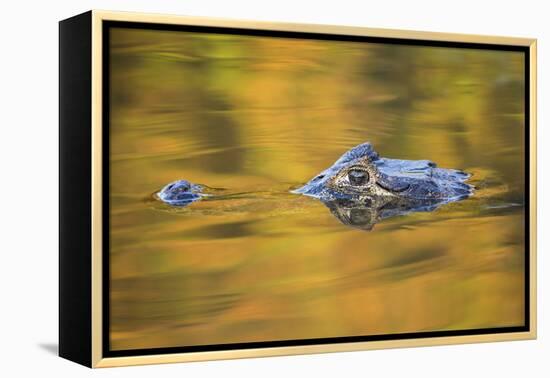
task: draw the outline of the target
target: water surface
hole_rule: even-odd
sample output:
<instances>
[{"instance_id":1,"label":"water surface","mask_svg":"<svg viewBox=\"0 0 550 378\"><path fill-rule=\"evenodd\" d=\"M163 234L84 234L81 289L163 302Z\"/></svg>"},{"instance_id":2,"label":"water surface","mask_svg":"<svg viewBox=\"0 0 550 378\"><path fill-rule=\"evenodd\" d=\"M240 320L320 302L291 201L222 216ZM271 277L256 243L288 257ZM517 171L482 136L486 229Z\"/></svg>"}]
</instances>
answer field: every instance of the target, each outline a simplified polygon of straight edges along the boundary
<instances>
[{"instance_id":1,"label":"water surface","mask_svg":"<svg viewBox=\"0 0 550 378\"><path fill-rule=\"evenodd\" d=\"M111 346L114 350L466 329L523 325L524 319L524 70L522 54L513 52L217 35L115 28L111 33L111 171L110 186ZM415 213L383 220L368 231L343 225L320 201L288 192L332 164L346 149L369 140L381 156L405 159L431 159L441 167L461 169L473 174L471 181L477 188L474 196L427 213ZM179 210L152 200L151 194L176 178L208 185L217 195Z\"/></svg>"}]
</instances>

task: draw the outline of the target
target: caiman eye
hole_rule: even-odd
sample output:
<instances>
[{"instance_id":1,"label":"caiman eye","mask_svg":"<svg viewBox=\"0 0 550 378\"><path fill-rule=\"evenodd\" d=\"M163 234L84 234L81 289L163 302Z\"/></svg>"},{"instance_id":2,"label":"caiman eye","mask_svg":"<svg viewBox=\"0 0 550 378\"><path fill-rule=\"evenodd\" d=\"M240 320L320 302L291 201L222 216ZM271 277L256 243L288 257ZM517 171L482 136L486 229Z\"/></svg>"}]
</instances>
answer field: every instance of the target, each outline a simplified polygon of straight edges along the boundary
<instances>
[{"instance_id":1,"label":"caiman eye","mask_svg":"<svg viewBox=\"0 0 550 378\"><path fill-rule=\"evenodd\" d=\"M369 175L367 171L358 169L353 169L348 172L348 178L350 183L355 186L361 186L366 185L369 181Z\"/></svg>"}]
</instances>

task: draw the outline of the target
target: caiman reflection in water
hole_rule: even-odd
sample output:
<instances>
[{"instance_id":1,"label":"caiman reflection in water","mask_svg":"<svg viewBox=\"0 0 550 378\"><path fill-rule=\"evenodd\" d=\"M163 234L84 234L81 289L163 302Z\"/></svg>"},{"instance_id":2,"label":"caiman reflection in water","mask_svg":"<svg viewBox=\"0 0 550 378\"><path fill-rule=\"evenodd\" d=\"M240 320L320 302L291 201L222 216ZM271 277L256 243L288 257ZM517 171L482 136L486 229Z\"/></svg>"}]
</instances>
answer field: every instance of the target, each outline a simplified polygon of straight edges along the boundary
<instances>
[{"instance_id":1,"label":"caiman reflection in water","mask_svg":"<svg viewBox=\"0 0 550 378\"><path fill-rule=\"evenodd\" d=\"M330 210L333 215L344 225L368 231L372 230L375 224L385 219L414 212L429 212L450 201L416 200L401 199L393 197L367 197L360 201L343 199L339 199L328 201L322 201Z\"/></svg>"},{"instance_id":2,"label":"caiman reflection in water","mask_svg":"<svg viewBox=\"0 0 550 378\"><path fill-rule=\"evenodd\" d=\"M370 143L363 143L344 153L333 165L316 176L303 186L291 192L320 199L343 224L369 230L382 219L414 212L430 212L444 204L464 199L473 194L473 187L465 182L471 175L459 170L439 168L434 162L427 160L406 160L381 158ZM208 195L202 191L205 187L182 180L178 180L167 185L156 194L157 198L171 206L184 207Z\"/></svg>"}]
</instances>

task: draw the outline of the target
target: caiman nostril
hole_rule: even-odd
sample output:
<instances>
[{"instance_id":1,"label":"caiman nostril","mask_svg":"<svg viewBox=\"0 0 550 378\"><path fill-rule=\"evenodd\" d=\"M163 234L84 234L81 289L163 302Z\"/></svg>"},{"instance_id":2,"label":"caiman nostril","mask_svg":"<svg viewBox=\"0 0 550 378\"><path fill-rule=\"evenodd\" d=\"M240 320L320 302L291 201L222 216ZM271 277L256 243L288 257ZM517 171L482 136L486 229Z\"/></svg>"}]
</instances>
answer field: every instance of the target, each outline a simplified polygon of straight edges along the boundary
<instances>
[{"instance_id":1,"label":"caiman nostril","mask_svg":"<svg viewBox=\"0 0 550 378\"><path fill-rule=\"evenodd\" d=\"M199 200L202 198L202 186L191 183L185 180L179 180L168 184L157 194L157 198L166 203L173 206L182 207Z\"/></svg>"}]
</instances>

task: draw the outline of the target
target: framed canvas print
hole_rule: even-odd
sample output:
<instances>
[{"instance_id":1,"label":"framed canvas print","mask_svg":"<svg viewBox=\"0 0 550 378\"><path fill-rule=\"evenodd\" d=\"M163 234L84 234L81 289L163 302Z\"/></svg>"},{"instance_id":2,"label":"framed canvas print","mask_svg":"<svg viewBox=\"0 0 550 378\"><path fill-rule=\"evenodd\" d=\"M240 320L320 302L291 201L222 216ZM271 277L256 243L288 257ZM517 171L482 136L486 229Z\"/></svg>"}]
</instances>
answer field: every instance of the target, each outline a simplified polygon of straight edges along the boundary
<instances>
[{"instance_id":1,"label":"framed canvas print","mask_svg":"<svg viewBox=\"0 0 550 378\"><path fill-rule=\"evenodd\" d=\"M535 252L536 42L532 39L480 36L319 25L273 23L92 11L60 22L60 356L90 367L98 367L460 343L530 339L536 336Z\"/></svg>"}]
</instances>

